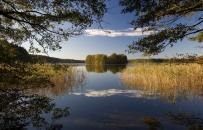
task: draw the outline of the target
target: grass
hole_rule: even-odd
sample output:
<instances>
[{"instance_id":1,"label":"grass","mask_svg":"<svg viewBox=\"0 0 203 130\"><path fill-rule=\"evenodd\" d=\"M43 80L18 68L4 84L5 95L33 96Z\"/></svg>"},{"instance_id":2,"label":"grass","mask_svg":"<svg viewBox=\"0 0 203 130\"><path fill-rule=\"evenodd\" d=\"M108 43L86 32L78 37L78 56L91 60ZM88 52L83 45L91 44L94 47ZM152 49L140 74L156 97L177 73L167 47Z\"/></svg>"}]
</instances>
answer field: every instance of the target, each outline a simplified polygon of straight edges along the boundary
<instances>
[{"instance_id":1,"label":"grass","mask_svg":"<svg viewBox=\"0 0 203 130\"><path fill-rule=\"evenodd\" d=\"M131 88L141 89L142 90L157 94L157 93L169 98L173 99L177 98L175 97L180 94L185 95L193 93L198 94L196 93L201 94L201 93L203 89L203 66L199 64L192 63L190 64L140 64L136 65L133 67L129 68L122 72L121 76L122 82Z\"/></svg>"}]
</instances>

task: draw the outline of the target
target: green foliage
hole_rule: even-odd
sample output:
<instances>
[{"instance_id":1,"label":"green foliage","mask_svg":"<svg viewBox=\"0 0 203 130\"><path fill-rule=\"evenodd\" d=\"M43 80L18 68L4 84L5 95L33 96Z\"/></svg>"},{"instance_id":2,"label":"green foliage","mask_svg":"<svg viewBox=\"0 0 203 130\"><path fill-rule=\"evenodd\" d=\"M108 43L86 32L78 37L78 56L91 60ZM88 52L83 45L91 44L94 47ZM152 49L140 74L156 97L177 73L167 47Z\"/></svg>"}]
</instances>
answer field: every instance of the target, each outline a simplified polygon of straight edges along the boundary
<instances>
[{"instance_id":1,"label":"green foliage","mask_svg":"<svg viewBox=\"0 0 203 130\"><path fill-rule=\"evenodd\" d=\"M34 44L41 46L43 51L60 49L61 47L59 43L63 40L66 40L71 37L77 35L81 34L84 29L92 25L94 21L100 22L106 10L105 0L86 0L84 1L76 0L19 0L0 0L0 8L1 8L0 12L1 20L0 19L1 24L0 29L0 39L3 39L13 43L14 42L20 44L23 42L28 41L30 44L30 52L38 52L42 49L36 47Z\"/></svg>"},{"instance_id":2,"label":"green foliage","mask_svg":"<svg viewBox=\"0 0 203 130\"><path fill-rule=\"evenodd\" d=\"M146 36L139 40L132 43L129 47L129 53L141 52L145 55L155 55L165 50L166 47L171 46L171 47L179 40L181 40L187 36L191 35L194 36L190 39L202 42L202 33L203 29L201 25L203 21L202 15L200 15L203 10L203 1L201 0L144 0L120 0L120 4L123 8L123 13L135 13L135 19L130 23L136 28L144 28L144 31L154 31L154 33L148 36ZM193 20L189 21L183 20L188 17L192 17ZM193 34L197 34L196 36Z\"/></svg>"},{"instance_id":3,"label":"green foliage","mask_svg":"<svg viewBox=\"0 0 203 130\"><path fill-rule=\"evenodd\" d=\"M127 56L123 54L115 54L115 53L109 56L109 57L105 55L101 54L92 55L88 55L86 58L86 64L100 65L109 64L127 64L128 60L127 61Z\"/></svg>"},{"instance_id":4,"label":"green foliage","mask_svg":"<svg viewBox=\"0 0 203 130\"><path fill-rule=\"evenodd\" d=\"M28 53L25 49L16 45L11 44L9 43L5 40L0 40L0 63L12 63L20 61L21 62L27 62L31 61L31 58Z\"/></svg>"},{"instance_id":5,"label":"green foliage","mask_svg":"<svg viewBox=\"0 0 203 130\"><path fill-rule=\"evenodd\" d=\"M116 54L114 53L108 57L108 64L127 64L128 60L127 61L127 56L123 54Z\"/></svg>"},{"instance_id":6,"label":"green foliage","mask_svg":"<svg viewBox=\"0 0 203 130\"><path fill-rule=\"evenodd\" d=\"M26 63L27 64L21 63L17 63L7 64L3 63L5 64L0 64L0 83L7 84L14 84L34 86L38 86L38 84L43 83L42 85L51 85L50 78L54 73L54 67L51 65L30 64Z\"/></svg>"},{"instance_id":7,"label":"green foliage","mask_svg":"<svg viewBox=\"0 0 203 130\"><path fill-rule=\"evenodd\" d=\"M106 55L101 54L97 54L96 56L95 54L94 61L95 59L95 64L106 64L107 59L108 60Z\"/></svg>"}]
</instances>

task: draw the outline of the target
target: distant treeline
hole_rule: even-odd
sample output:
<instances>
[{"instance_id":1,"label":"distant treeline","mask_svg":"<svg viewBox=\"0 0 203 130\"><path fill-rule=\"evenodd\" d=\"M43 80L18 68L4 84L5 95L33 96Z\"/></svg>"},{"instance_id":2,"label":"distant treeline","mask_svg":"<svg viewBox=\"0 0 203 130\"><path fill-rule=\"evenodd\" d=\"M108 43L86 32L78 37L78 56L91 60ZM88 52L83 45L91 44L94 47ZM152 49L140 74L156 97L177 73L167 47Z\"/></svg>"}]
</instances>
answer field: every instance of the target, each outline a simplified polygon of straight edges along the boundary
<instances>
[{"instance_id":1,"label":"distant treeline","mask_svg":"<svg viewBox=\"0 0 203 130\"><path fill-rule=\"evenodd\" d=\"M129 63L162 63L167 62L170 60L166 59L131 59L130 58Z\"/></svg>"},{"instance_id":2,"label":"distant treeline","mask_svg":"<svg viewBox=\"0 0 203 130\"><path fill-rule=\"evenodd\" d=\"M65 59L56 58L47 56L37 55L32 55L27 52L24 48L17 45L11 44L4 40L0 40L0 63L13 63L17 62L32 63L84 63L84 61L83 60Z\"/></svg>"},{"instance_id":3,"label":"distant treeline","mask_svg":"<svg viewBox=\"0 0 203 130\"><path fill-rule=\"evenodd\" d=\"M32 59L32 62L37 63L35 62L40 63L84 63L84 60L80 60L68 59L63 59L52 57L40 55L30 55Z\"/></svg>"},{"instance_id":4,"label":"distant treeline","mask_svg":"<svg viewBox=\"0 0 203 130\"><path fill-rule=\"evenodd\" d=\"M131 64L136 63L196 63L203 64L203 56L199 56L201 57L189 58L177 58L163 59L131 59L130 58L129 63L133 63Z\"/></svg>"},{"instance_id":5,"label":"distant treeline","mask_svg":"<svg viewBox=\"0 0 203 130\"><path fill-rule=\"evenodd\" d=\"M128 62L127 56L123 54L117 54L113 53L112 55L108 56L103 54L89 55L87 56L85 62L87 63L85 64L90 64L94 65L97 64L95 65L102 64L127 64Z\"/></svg>"}]
</instances>

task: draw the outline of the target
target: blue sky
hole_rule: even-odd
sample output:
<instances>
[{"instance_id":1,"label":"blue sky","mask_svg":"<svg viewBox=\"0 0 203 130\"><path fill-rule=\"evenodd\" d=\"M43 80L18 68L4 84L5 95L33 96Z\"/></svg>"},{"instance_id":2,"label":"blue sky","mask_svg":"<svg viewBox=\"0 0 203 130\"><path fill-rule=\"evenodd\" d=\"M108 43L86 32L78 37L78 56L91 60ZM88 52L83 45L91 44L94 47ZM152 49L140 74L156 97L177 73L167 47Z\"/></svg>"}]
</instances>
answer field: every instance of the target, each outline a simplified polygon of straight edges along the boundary
<instances>
[{"instance_id":1,"label":"blue sky","mask_svg":"<svg viewBox=\"0 0 203 130\"><path fill-rule=\"evenodd\" d=\"M83 34L83 35L75 37L72 38L67 41L65 41L61 44L63 48L59 51L51 52L49 52L49 56L58 57L58 58L85 59L86 55L91 54L96 54L100 53L109 55L113 53L122 53L127 55L129 59L139 58L143 58L141 54L126 54L125 50L129 49L126 47L133 41L135 41L141 37L139 36L116 36L112 37L104 36L88 36L87 34ZM130 25L130 21L134 18L133 14L121 14L121 8L118 4L118 0L111 0L107 3L108 5L108 11L105 15L103 19L102 25L103 29L112 30L127 30L133 27ZM153 57L160 58L168 56L166 57L171 57L176 55L176 53L188 53L203 54L203 49L199 49L196 47L200 45L201 44L194 42L190 41L186 39L182 40L184 41L180 41L172 48L168 48L162 53ZM90 29L101 29L98 24L94 24Z\"/></svg>"}]
</instances>

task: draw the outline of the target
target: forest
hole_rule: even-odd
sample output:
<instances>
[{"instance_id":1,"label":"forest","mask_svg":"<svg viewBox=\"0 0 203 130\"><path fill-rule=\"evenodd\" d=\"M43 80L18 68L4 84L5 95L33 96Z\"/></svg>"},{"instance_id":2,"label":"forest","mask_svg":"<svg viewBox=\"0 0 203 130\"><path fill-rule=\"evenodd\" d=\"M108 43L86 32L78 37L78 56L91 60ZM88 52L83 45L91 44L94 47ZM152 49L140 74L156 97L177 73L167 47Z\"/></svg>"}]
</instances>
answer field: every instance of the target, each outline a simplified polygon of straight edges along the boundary
<instances>
[{"instance_id":1,"label":"forest","mask_svg":"<svg viewBox=\"0 0 203 130\"><path fill-rule=\"evenodd\" d=\"M88 64L96 65L101 64L127 64L128 62L127 56L123 54L119 54L113 53L112 55L108 56L103 54L89 55L86 57L85 63Z\"/></svg>"}]
</instances>

